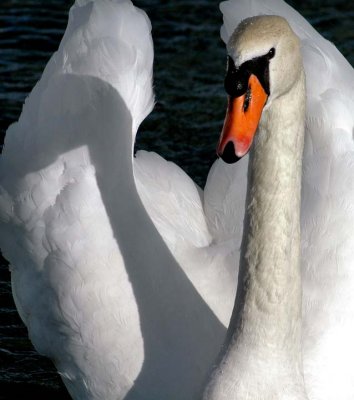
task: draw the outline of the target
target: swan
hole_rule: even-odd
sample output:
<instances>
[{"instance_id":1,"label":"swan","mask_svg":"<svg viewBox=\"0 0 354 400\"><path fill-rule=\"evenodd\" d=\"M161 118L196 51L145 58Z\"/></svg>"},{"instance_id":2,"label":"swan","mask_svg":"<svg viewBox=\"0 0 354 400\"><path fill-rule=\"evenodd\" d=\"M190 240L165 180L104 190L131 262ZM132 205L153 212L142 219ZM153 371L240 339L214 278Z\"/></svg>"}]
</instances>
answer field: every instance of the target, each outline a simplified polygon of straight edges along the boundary
<instances>
[{"instance_id":1,"label":"swan","mask_svg":"<svg viewBox=\"0 0 354 400\"><path fill-rule=\"evenodd\" d=\"M236 167L217 161L210 171L204 193L175 165L152 153L140 152L133 159L133 145L139 124L153 107L152 76L153 51L148 18L128 0L100 1L78 0L71 10L67 29L58 51L53 56L25 104L19 121L7 133L0 171L0 241L4 254L11 263L13 293L17 308L28 329L30 338L38 351L52 359L73 399L139 399L143 398L192 399L200 396L206 378L224 340L234 301L246 187L247 156ZM260 2L223 2L224 24L222 33L225 40L242 18L263 12ZM316 55L320 61L324 51L310 46L313 33L303 20L281 2L266 1L264 5L277 7L307 35L305 70ZM343 59L333 61L338 74L351 74ZM308 158L323 151L321 145L307 144L305 139L305 154L308 145ZM310 115L323 115L318 103L314 100ZM314 76L314 86L327 66L326 61ZM342 84L344 96L336 97L346 105L348 87ZM310 175L315 169L308 167L309 185L317 178ZM318 126L314 121L314 135Z\"/></svg>"},{"instance_id":2,"label":"swan","mask_svg":"<svg viewBox=\"0 0 354 400\"><path fill-rule=\"evenodd\" d=\"M308 44L309 27L294 24L303 39L302 44L284 18L272 15L262 15L244 19L227 39L228 65L224 86L229 96L227 113L218 147L218 154L227 162L235 162L250 150L246 209L237 292L226 341L204 394L204 400L260 399L267 400L354 399L354 375L351 367L353 357L354 311L353 230L353 213L354 181L351 171L354 163L353 129L354 125L353 81L348 81L348 87L344 87L343 76L338 75L332 56L337 50L327 44L328 52L324 52L320 37ZM307 93L307 115L305 119L306 103L305 78L301 50L308 63L310 53L318 63L307 65L306 80L312 90ZM240 7L231 1L223 4L226 20L233 7L240 12ZM325 72L327 80L314 86L313 81L317 68L321 76ZM354 72L350 67L341 71L354 78ZM269 11L269 5L279 3L269 0L263 9ZM338 59L345 66L344 59Z\"/></svg>"},{"instance_id":3,"label":"swan","mask_svg":"<svg viewBox=\"0 0 354 400\"><path fill-rule=\"evenodd\" d=\"M229 98L228 111L217 152L226 162L233 162L242 157L248 152L254 140L250 156L247 201L237 294L223 357L206 391L205 399L286 399L307 400L303 374L301 351L301 273L300 250L300 210L302 157L304 138L305 98L305 76L303 68L299 41L284 18L277 16L258 16L243 20L229 39L228 46L229 59L225 85Z\"/></svg>"}]
</instances>

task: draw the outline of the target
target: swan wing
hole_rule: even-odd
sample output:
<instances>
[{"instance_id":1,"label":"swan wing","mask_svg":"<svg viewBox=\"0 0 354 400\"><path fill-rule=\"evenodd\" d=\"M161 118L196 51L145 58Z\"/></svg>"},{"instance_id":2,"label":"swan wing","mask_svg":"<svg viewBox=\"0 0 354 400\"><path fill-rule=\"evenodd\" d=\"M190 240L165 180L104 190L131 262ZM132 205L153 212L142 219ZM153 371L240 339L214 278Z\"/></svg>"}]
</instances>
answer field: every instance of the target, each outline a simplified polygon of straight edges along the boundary
<instances>
[{"instance_id":1,"label":"swan wing","mask_svg":"<svg viewBox=\"0 0 354 400\"><path fill-rule=\"evenodd\" d=\"M148 397L159 399L185 399L195 397L199 393L227 332L221 320L230 317L233 298L226 295L220 279L214 284L210 276L218 276L218 251L212 258L212 267L202 269L201 257L211 262L202 245L210 242L202 212L200 191L178 168L153 155L138 154L136 170L146 167L162 178L161 186L156 185L146 196L154 201L161 190L168 200L161 208L168 214L179 212L180 201L185 201L186 211L180 218L186 223L194 212L201 226L201 238L195 231L195 219L185 230L184 243L178 218L161 221L161 233L177 224L171 240L164 241L152 222L158 212L152 205L149 217L136 189L133 167L133 147L137 126L154 105L151 79L153 55L150 22L144 13L136 9L129 0L101 1L78 0L70 12L69 25L58 50L50 60L40 80L26 101L19 121L8 129L1 162L0 179L0 240L4 255L11 263L13 293L17 306L37 350L52 359L74 399L121 399L128 395L133 400ZM195 258L189 275L165 244L191 250L178 253L187 266L190 253ZM209 303L210 292L221 314L218 318ZM220 293L230 298L227 312L220 307L224 305ZM197 290L194 286L192 276L203 286ZM180 193L187 188L187 195Z\"/></svg>"},{"instance_id":2,"label":"swan wing","mask_svg":"<svg viewBox=\"0 0 354 400\"><path fill-rule=\"evenodd\" d=\"M28 329L30 338L38 351L53 360L74 399L121 399L129 391L140 371L144 360L143 342L137 306L130 278L112 226L108 193L112 184L112 177L106 175L108 165L116 165L111 153L119 160L131 164L134 133L140 122L153 106L151 79L153 54L149 20L142 11L138 10L128 1L77 1L70 11L68 28L58 50L51 58L41 78L27 99L19 121L11 126L7 132L0 170L0 238L3 254L10 261L13 293L18 310ZM127 178L118 177L113 185L128 185ZM127 138L118 144L116 138Z\"/></svg>"}]
</instances>

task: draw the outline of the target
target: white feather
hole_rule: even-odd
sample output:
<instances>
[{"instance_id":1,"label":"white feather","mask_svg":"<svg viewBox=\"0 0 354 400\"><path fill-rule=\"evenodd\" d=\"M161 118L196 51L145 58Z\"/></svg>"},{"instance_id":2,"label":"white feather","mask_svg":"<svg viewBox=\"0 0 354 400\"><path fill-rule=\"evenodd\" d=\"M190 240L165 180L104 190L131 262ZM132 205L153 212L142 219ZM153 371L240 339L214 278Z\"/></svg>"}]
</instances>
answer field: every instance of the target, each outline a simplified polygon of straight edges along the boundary
<instances>
[{"instance_id":1,"label":"white feather","mask_svg":"<svg viewBox=\"0 0 354 400\"><path fill-rule=\"evenodd\" d=\"M120 1L76 1L70 12L68 27L58 50L51 58L40 80L26 101L19 121L8 129L1 161L0 184L0 240L4 255L11 263L13 293L18 310L28 329L30 338L38 351L53 360L71 395L76 399L122 399L127 395L137 400L143 397L177 399L194 398L202 389L203 383L223 341L233 302L235 279L231 244L220 244L221 252L215 247L204 216L202 192L181 169L153 153L139 152L133 162L133 146L137 127L153 107L152 72L153 53L150 20L128 0Z\"/></svg>"}]
</instances>

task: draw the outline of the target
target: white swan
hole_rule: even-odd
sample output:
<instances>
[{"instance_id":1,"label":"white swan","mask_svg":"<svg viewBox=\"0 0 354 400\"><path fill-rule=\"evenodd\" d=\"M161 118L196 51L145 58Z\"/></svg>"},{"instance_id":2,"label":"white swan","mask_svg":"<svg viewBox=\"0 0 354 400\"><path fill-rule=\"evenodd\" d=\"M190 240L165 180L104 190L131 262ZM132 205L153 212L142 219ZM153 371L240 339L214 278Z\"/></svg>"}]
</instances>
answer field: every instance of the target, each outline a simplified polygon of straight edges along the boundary
<instances>
[{"instance_id":1,"label":"white swan","mask_svg":"<svg viewBox=\"0 0 354 400\"><path fill-rule=\"evenodd\" d=\"M277 16L257 16L243 21L234 32L228 43L229 61L225 86L229 96L229 107L218 151L225 160L233 160L244 155L249 149L254 138L250 158L248 176L248 191L237 294L223 357L207 389L205 398L212 400L252 399L307 400L303 374L301 347L301 271L300 248L300 210L302 157L304 138L305 98L305 79L299 41L285 20Z\"/></svg>"},{"instance_id":2,"label":"white swan","mask_svg":"<svg viewBox=\"0 0 354 400\"><path fill-rule=\"evenodd\" d=\"M74 399L108 399L127 398L182 399L197 398L206 375L222 341L234 299L236 266L243 211L243 207L234 207L244 201L246 160L236 169L217 161L210 173L203 200L197 188L181 170L156 155L140 152L132 167L132 148L137 127L152 107L151 71L153 54L148 18L126 1L107 1L93 2L82 0L72 9L69 25L58 52L54 55L25 105L21 118L8 132L1 164L0 239L5 256L11 261L13 290L17 306L37 350L53 359ZM242 12L258 13L257 8L249 11L246 4L224 26L237 25L237 17L243 18ZM290 19L298 23L291 10L287 10ZM305 67L313 55L311 52L305 59ZM229 2L224 7L234 7L237 2Z\"/></svg>"},{"instance_id":3,"label":"white swan","mask_svg":"<svg viewBox=\"0 0 354 400\"><path fill-rule=\"evenodd\" d=\"M218 151L223 158L231 162L242 156L249 150L262 109L262 114L251 152L248 174L249 182L237 294L231 322L219 365L214 372L204 395L204 400L260 399L265 400L354 399L354 374L351 367L354 354L353 336L354 332L354 248L354 210L352 206L354 198L354 178L351 170L354 163L353 129L354 125L353 70L338 54L334 48L315 35L308 42L309 26L297 24L297 15L291 21L303 39L302 50L307 64L312 58L318 62L307 66L308 98L304 160L302 168L305 115L305 82L299 42L285 20L276 16L253 17L242 22L228 40L229 63L225 86L230 96L228 111ZM242 9L227 1L223 6L226 17ZM322 79L324 74L330 80L314 83L316 71ZM300 197L302 179L301 238L300 244ZM263 9L270 12L270 5L279 4L270 0ZM287 16L291 16L290 10L281 4ZM244 13L249 12L245 1ZM339 65L343 74L337 73Z\"/></svg>"}]
</instances>

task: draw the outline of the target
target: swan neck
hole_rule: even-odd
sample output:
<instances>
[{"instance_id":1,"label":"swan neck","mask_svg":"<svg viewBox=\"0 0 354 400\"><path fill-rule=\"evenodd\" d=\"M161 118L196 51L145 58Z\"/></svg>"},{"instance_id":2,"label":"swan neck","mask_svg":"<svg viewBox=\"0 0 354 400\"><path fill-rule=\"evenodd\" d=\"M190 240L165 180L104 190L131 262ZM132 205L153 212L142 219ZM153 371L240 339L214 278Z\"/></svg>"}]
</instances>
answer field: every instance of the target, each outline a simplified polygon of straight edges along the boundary
<instances>
[{"instance_id":1,"label":"swan neck","mask_svg":"<svg viewBox=\"0 0 354 400\"><path fill-rule=\"evenodd\" d=\"M246 213L241 253L238 289L233 319L229 332L232 336L247 335L258 336L257 330L262 329L262 334L259 340L261 347L265 345L282 350L294 347L299 354L301 313L300 239L300 209L302 158L304 135L304 120L305 106L303 80L303 76L292 90L274 101L265 112L260 125L255 144L250 156L248 189L246 207Z\"/></svg>"},{"instance_id":2,"label":"swan neck","mask_svg":"<svg viewBox=\"0 0 354 400\"><path fill-rule=\"evenodd\" d=\"M278 391L285 389L294 396L290 399L306 399L302 370L301 343L301 295L300 252L300 203L302 158L304 135L305 98L304 75L301 70L299 81L285 94L272 101L264 111L250 156L244 232L242 242L237 294L227 337L220 364L213 377L206 393L205 399L226 399L224 393L231 397L237 392L241 399L244 390L247 398L252 399L260 398L265 399L278 398ZM224 389L230 386L230 392Z\"/></svg>"}]
</instances>

